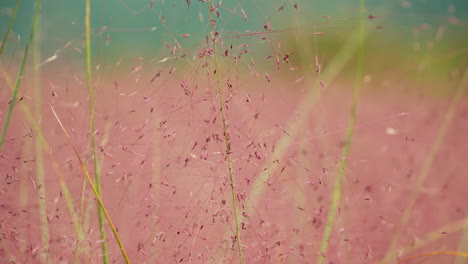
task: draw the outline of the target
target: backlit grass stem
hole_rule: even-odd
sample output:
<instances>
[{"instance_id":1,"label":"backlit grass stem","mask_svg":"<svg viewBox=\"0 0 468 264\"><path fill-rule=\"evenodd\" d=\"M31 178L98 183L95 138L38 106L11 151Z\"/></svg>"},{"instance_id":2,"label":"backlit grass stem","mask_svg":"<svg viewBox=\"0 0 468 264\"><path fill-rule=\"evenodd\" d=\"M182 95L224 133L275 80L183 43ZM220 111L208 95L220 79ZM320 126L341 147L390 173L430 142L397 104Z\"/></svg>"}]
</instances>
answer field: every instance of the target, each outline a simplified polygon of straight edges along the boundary
<instances>
[{"instance_id":1,"label":"backlit grass stem","mask_svg":"<svg viewBox=\"0 0 468 264\"><path fill-rule=\"evenodd\" d=\"M241 230L239 220L237 204L236 199L236 191L234 179L232 162L231 157L231 145L227 127L227 122L225 110L223 92L221 86L220 74L218 62L217 57L216 40L215 23L213 19L213 15L211 5L211 1L207 0L207 6L209 15L210 25L210 31L213 50L214 66L215 67L217 84L219 97L220 109L223 127L223 132L224 136L226 157L228 169L229 178L231 189L232 203L236 236L236 243L238 248L239 262L241 264L243 263L243 254L241 242Z\"/></svg>"},{"instance_id":2,"label":"backlit grass stem","mask_svg":"<svg viewBox=\"0 0 468 264\"><path fill-rule=\"evenodd\" d=\"M86 178L92 189L94 193L99 205L102 209L102 211L107 220L112 231L115 237L126 263L130 263L129 259L122 243L115 227L105 207L101 197L87 169L74 145L71 140L66 130L55 111L51 105L51 109L54 115L66 137L72 148L82 168Z\"/></svg>"},{"instance_id":3,"label":"backlit grass stem","mask_svg":"<svg viewBox=\"0 0 468 264\"><path fill-rule=\"evenodd\" d=\"M356 123L357 111L362 83L362 76L364 57L365 24L363 19L365 14L365 0L360 0L360 15L361 19L359 24L358 57L358 61L356 67L356 72L353 93L353 98L346 136L345 143L342 150L342 156L338 168L332 199L330 206L323 236L320 248L320 253L318 257L317 263L321 264L324 262L327 255L329 241L340 204L344 177L354 131L354 127Z\"/></svg>"},{"instance_id":4,"label":"backlit grass stem","mask_svg":"<svg viewBox=\"0 0 468 264\"><path fill-rule=\"evenodd\" d=\"M51 261L49 254L49 247L50 235L46 201L47 201L45 176L44 169L44 152L43 143L37 136L34 141L35 146L36 174L38 186L38 201L41 233L42 241L44 245L44 249L46 252L46 263L50 263ZM34 99L34 120L37 124L37 130L42 131L41 124L42 115L41 114L41 73L40 69L41 57L41 39L40 22L41 16L39 10L33 21L34 27L33 51L33 60L34 70L33 74L34 82L33 89Z\"/></svg>"},{"instance_id":5,"label":"backlit grass stem","mask_svg":"<svg viewBox=\"0 0 468 264\"><path fill-rule=\"evenodd\" d=\"M99 195L101 195L101 185L99 167L95 135L95 122L94 118L95 98L95 90L92 84L91 61L91 46L90 33L91 29L90 24L91 11L90 0L86 0L85 30L86 59L86 67L88 92L89 108L90 138L92 157L94 165L95 181L96 190ZM103 209L100 204L98 207L98 213L99 229L101 234L102 244L102 254L104 264L109 264L108 254L107 237L104 224Z\"/></svg>"}]
</instances>

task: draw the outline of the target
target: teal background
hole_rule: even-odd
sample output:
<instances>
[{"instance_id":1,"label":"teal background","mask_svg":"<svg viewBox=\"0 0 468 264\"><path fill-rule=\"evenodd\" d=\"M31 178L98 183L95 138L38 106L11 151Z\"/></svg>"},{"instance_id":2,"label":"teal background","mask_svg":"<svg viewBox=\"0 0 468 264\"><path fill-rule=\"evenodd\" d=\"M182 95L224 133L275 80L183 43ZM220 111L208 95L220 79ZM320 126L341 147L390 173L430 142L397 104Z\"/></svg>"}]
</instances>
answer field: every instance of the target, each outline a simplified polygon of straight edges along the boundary
<instances>
[{"instance_id":1,"label":"teal background","mask_svg":"<svg viewBox=\"0 0 468 264\"><path fill-rule=\"evenodd\" d=\"M366 1L366 14L375 16L374 20L359 16L359 1L336 0L332 1L285 1L271 0L243 1L226 0L222 2L216 27L225 46L247 44L250 55L264 58L273 48L261 40L262 35L281 40L283 48L295 54L296 63L313 65L310 58L303 56L303 52L329 59L334 55L360 21L364 20L370 33L366 40L367 70L386 74L390 68L406 67L408 76L430 81L447 79L453 71L467 66L468 52L468 1L463 0L449 1L428 0L408 1ZM92 54L102 64L115 63L118 59L133 60L138 57L153 58L160 56L171 56L170 51L165 45L175 46L176 39L183 48L182 52L192 56L203 46L210 29L206 3L192 0L189 7L186 0L175 0L155 1L153 8L148 8L150 1L122 0L91 0ZM84 37L85 1L48 0L42 2L40 30L42 60L58 54L63 63L82 65L83 55L75 51L84 51ZM7 48L11 55L4 56L4 60L20 61L24 46L30 33L35 1L22 0ZM0 35L4 35L16 0L0 0ZM237 37L248 32L261 32L265 34L251 37ZM442 28L444 32L442 40L436 40L437 31ZM273 32L265 33L264 26L268 20ZM313 36L312 32L325 32L323 36ZM241 9L249 16L247 20L243 19ZM182 38L180 34L189 34L190 38ZM426 64L421 71L420 60ZM67 43L71 43L70 47L63 49ZM292 6L295 2L298 6L297 10ZM284 4L284 10L278 10ZM110 40L107 46L106 37ZM415 46L420 47L418 53ZM20 36L19 42L15 36Z\"/></svg>"},{"instance_id":2,"label":"teal background","mask_svg":"<svg viewBox=\"0 0 468 264\"><path fill-rule=\"evenodd\" d=\"M150 1L120 0L92 0L92 27L95 33L103 26L108 26L111 33L112 45L124 45L141 47L151 49L157 44L176 35L188 33L194 36L204 36L209 29L206 4L199 1L192 0L190 6L183 0L155 1L154 7L140 11L149 5ZM389 27L402 27L411 28L420 23L426 23L436 25L444 22L447 16L453 15L447 10L450 4L456 7L454 14L463 24L458 30L466 35L463 31L467 31L468 2L463 0L449 1L427 0L429 1L408 1L412 6L408 8L402 7L402 1L366 1L369 13L377 16L376 20L384 21L383 25ZM84 32L85 1L48 0L42 2L42 38L53 45L80 37ZM249 1L222 1L221 17L217 25L225 32L241 32L246 30L261 31L264 23L282 4L286 2L282 17L295 14L292 6L293 2L269 0ZM324 21L319 25L326 26L334 26L339 33L342 19L357 19L359 1L336 1L296 1L300 11L305 13L312 23L319 23L321 15L327 15L331 17L327 25ZM35 1L23 0L13 27L13 31L21 36L23 42L27 39L30 30ZM9 22L9 15L16 4L15 0L0 0L0 34L3 35ZM239 15L230 14L229 10L234 10L239 14L240 7L248 14L248 20L244 21ZM275 23L285 23L274 19L279 16L273 16L272 26L273 30ZM161 16L166 17L166 26L161 23ZM200 14L204 17L205 21L200 21ZM154 27L158 28L154 32L149 31Z\"/></svg>"}]
</instances>

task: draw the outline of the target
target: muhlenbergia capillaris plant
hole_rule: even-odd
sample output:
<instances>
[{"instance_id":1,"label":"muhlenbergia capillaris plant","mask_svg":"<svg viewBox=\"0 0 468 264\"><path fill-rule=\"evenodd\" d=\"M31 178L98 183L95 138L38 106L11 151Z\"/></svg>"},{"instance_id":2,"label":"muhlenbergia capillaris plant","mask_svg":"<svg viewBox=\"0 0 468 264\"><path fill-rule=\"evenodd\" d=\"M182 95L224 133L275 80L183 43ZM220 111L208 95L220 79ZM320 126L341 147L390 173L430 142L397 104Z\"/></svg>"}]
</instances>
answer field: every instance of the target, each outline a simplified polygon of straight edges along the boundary
<instances>
[{"instance_id":1,"label":"muhlenbergia capillaris plant","mask_svg":"<svg viewBox=\"0 0 468 264\"><path fill-rule=\"evenodd\" d=\"M468 20L464 3L417 2L377 3L362 0L333 2L299 0L213 1L168 1L90 0L67 2L6 0L0 4L0 77L0 119L2 130L0 141L0 263L403 263L464 263L468 255L465 161L466 137L467 37L463 34Z\"/></svg>"}]
</instances>

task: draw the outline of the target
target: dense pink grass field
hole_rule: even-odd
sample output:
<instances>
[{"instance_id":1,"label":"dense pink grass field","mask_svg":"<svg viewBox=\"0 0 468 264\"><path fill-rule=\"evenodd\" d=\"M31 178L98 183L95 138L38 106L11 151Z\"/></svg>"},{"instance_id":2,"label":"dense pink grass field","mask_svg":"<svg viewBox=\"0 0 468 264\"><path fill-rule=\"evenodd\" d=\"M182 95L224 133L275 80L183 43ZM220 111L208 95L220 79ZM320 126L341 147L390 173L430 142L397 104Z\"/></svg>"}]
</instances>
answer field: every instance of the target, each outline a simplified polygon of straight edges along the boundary
<instances>
[{"instance_id":1,"label":"dense pink grass field","mask_svg":"<svg viewBox=\"0 0 468 264\"><path fill-rule=\"evenodd\" d=\"M468 99L466 95L467 59L465 4L456 2L400 1L384 3L269 0L241 1L87 1L69 2L48 0L35 6L16 2L19 11L0 59L0 125L5 125L9 107L15 105L0 154L0 263L94 263L307 264L391 264L440 263L468 264L468 222L466 161L468 150ZM102 200L111 220L103 220L107 238L102 237L98 214L98 198L86 180L85 169L93 179L100 174ZM14 0L0 7L0 21L15 18ZM114 224L130 261L126 261L111 228ZM19 91L17 98L11 98L16 80ZM102 257L107 244L109 261ZM27 66L23 74L19 69L22 61Z\"/></svg>"},{"instance_id":2,"label":"dense pink grass field","mask_svg":"<svg viewBox=\"0 0 468 264\"><path fill-rule=\"evenodd\" d=\"M117 75L96 80L96 135L102 182L102 197L130 258L133 263L239 263L234 233L230 184L228 179L224 140L216 83L213 76L197 76L165 72L151 83L152 75ZM343 79L326 85L307 111L308 115L294 128L290 124L305 114L296 108L312 91L310 83L247 77L232 81L232 89L222 79L231 147L236 197L240 209L242 234L241 239L245 263L316 263L330 205L350 114L352 82ZM421 89L401 81L373 80L364 84L345 175L341 201L332 231L325 263L374 263L383 258L395 233L442 123L450 101L448 97L438 98L415 92ZM62 176L72 195L74 207L79 213L84 175L76 156L49 108L54 107L89 171L93 172L92 157L87 148L89 135L88 98L84 77L64 71L58 73L42 77L41 127L51 153L44 152L45 187L36 185L34 143L37 138L24 116L21 105L30 107L36 102L32 95L32 79L27 76L21 89L23 98L17 105L0 158L1 242L0 258L2 263L42 263L37 189L46 187L47 223L50 230L50 260L54 263L73 263L78 238L59 181ZM463 231L456 222L466 218L466 170L468 101L464 98L459 106L421 188L408 222L402 227L395 254L401 257L431 251L457 251ZM101 251L95 199L90 187L86 183L84 221L85 240L80 242L82 250L78 258L80 263L99 263ZM109 229L110 263L123 263L123 258ZM453 257L435 255L424 263L453 263ZM433 231L438 239L413 249ZM287 147L279 150L277 144L280 139L288 139ZM8 104L8 96L1 96L0 105ZM298 129L296 136L292 135L291 129ZM265 178L254 184L263 173Z\"/></svg>"}]
</instances>

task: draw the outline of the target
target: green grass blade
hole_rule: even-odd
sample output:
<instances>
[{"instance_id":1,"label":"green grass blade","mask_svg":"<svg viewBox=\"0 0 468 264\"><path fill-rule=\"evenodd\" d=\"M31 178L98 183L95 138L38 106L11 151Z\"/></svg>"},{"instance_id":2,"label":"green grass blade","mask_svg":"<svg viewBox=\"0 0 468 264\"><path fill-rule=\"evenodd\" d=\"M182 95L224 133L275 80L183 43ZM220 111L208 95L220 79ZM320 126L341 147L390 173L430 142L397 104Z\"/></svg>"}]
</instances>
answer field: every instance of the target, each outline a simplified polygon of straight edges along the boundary
<instances>
[{"instance_id":1,"label":"green grass blade","mask_svg":"<svg viewBox=\"0 0 468 264\"><path fill-rule=\"evenodd\" d=\"M91 151L93 152L93 156L95 179L95 184L97 193L101 196L101 185L99 167L96 145L95 132L94 110L95 106L95 91L92 84L91 61L91 49L90 30L91 32L90 21L91 11L90 0L87 0L86 3L85 25L85 29L86 61L86 66L87 80L89 103L89 115L90 129ZM103 242L101 245L102 249L102 253L103 259L104 264L108 264L109 262L108 253L107 236L104 225L104 221L103 208L100 206L98 206L98 213L99 229L101 234L101 238Z\"/></svg>"},{"instance_id":2,"label":"green grass blade","mask_svg":"<svg viewBox=\"0 0 468 264\"><path fill-rule=\"evenodd\" d=\"M51 263L50 257L48 252L49 248L50 234L47 212L46 195L46 186L44 168L44 146L40 139L36 138L34 142L35 146L36 174L38 185L41 186L38 190L38 201L39 209L40 227L42 242L45 246L46 254L46 263ZM34 112L33 116L34 120L37 124L36 130L42 131L41 124L41 89L40 85L41 79L40 65L41 61L41 52L40 50L41 46L40 31L41 15L39 11L33 20L34 28L34 38L32 39L33 57L33 80L34 108Z\"/></svg>"},{"instance_id":3,"label":"green grass blade","mask_svg":"<svg viewBox=\"0 0 468 264\"><path fill-rule=\"evenodd\" d=\"M320 248L320 253L318 257L317 263L322 264L325 260L327 254L329 242L341 199L342 189L348 157L354 132L354 127L356 123L357 113L357 107L359 102L360 92L362 85L362 77L364 57L364 42L366 33L364 21L361 19L359 24L358 55L358 61L353 92L353 97L352 106L349 118L347 131L344 145L342 151L342 156L339 164L334 187L333 192L332 200L330 205L324 232ZM365 0L360 0L360 17L363 18L365 10Z\"/></svg>"},{"instance_id":4,"label":"green grass blade","mask_svg":"<svg viewBox=\"0 0 468 264\"><path fill-rule=\"evenodd\" d=\"M60 184L61 190L66 201L67 207L72 218L72 221L79 240L80 241L84 240L85 237L83 232L83 228L81 225L77 216L77 213L73 205L73 198L71 194L67 184L64 179L63 174L60 170L60 168L56 160L52 160L52 166L54 169L58 178ZM53 154L52 154L49 146L40 126L39 127L39 122L36 122L31 111L26 104L20 104L20 107L25 117L27 122L32 128L37 138L36 140L42 145L42 149L52 158ZM13 91L13 82L4 69L0 63L0 70L4 75L7 84Z\"/></svg>"},{"instance_id":5,"label":"green grass blade","mask_svg":"<svg viewBox=\"0 0 468 264\"><path fill-rule=\"evenodd\" d=\"M20 85L22 80L25 67L29 52L29 49L34 38L34 34L36 29L36 24L37 18L40 12L41 0L37 0L34 14L32 26L30 36L25 48L24 54L16 81L15 88L9 106L2 130L2 133L0 137L0 151L1 151L9 124L14 107L16 103L16 100Z\"/></svg>"},{"instance_id":6,"label":"green grass blade","mask_svg":"<svg viewBox=\"0 0 468 264\"><path fill-rule=\"evenodd\" d=\"M120 249L125 260L125 263L129 264L130 261L125 250L120 238L114 225L105 207L101 197L97 190L97 189L87 169L74 145L71 140L66 130L55 111L51 105L52 114L53 113L60 126L72 148L82 168L86 178L92 189L94 193L99 205L102 209L103 213L107 220L117 242Z\"/></svg>"},{"instance_id":7,"label":"green grass blade","mask_svg":"<svg viewBox=\"0 0 468 264\"><path fill-rule=\"evenodd\" d=\"M4 37L2 44L0 48L0 58L2 54L8 38L10 32L13 25L14 21L16 17L17 11L18 11L21 0L17 0L16 2L16 6L15 7L9 23L9 25L5 34Z\"/></svg>"}]
</instances>

